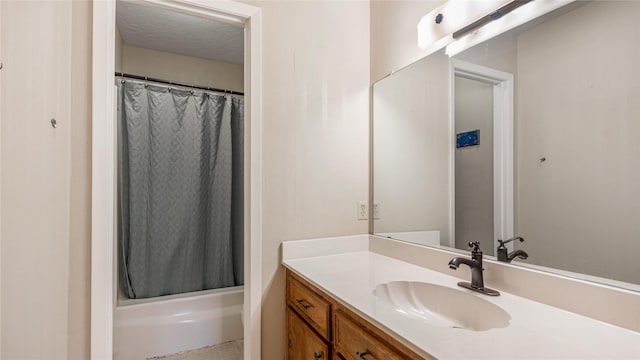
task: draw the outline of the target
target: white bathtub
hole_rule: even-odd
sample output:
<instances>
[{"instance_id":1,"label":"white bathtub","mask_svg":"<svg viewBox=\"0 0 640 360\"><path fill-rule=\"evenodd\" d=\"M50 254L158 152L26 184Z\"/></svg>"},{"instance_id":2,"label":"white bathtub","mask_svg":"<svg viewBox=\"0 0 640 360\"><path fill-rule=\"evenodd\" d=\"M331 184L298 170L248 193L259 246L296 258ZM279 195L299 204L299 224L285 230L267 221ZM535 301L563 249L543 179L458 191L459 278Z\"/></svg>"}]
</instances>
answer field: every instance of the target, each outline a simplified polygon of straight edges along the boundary
<instances>
[{"instance_id":1,"label":"white bathtub","mask_svg":"<svg viewBox=\"0 0 640 360\"><path fill-rule=\"evenodd\" d=\"M137 300L120 300L114 315L114 360L143 360L149 357L176 353L181 351L200 348L206 346L243 338L243 328L241 316L241 310L243 302L243 286L235 287Z\"/></svg>"}]
</instances>

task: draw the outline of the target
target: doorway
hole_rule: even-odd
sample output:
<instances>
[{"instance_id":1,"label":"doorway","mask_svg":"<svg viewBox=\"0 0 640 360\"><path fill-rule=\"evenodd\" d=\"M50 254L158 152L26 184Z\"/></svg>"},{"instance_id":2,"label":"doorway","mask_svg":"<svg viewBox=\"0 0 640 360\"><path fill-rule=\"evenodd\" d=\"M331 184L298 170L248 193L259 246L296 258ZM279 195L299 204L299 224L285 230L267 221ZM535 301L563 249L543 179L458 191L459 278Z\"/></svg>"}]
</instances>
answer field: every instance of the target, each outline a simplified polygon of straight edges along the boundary
<instances>
[{"instance_id":1,"label":"doorway","mask_svg":"<svg viewBox=\"0 0 640 360\"><path fill-rule=\"evenodd\" d=\"M452 218L451 231L452 235L451 246L461 249L467 249L470 241L480 241L483 252L488 255L494 255L499 239L505 239L513 235L513 75L483 66L452 59L452 104L451 111L453 139L451 160Z\"/></svg>"},{"instance_id":2,"label":"doorway","mask_svg":"<svg viewBox=\"0 0 640 360\"><path fill-rule=\"evenodd\" d=\"M113 318L116 299L115 272L116 196L116 140L115 93L113 89L115 66L115 44L114 39L116 18L114 1L101 1L93 4L93 21L92 132L92 208L91 351L91 359L104 359L113 358ZM149 6L234 24L244 29L244 57L245 127L244 138L246 146L245 158L244 203L244 275L245 282L244 293L244 353L247 358L260 359L260 308L262 289L260 272L261 254L261 98L261 10L257 7L235 2L212 2L196 0L190 2L145 0L136 3Z\"/></svg>"}]
</instances>

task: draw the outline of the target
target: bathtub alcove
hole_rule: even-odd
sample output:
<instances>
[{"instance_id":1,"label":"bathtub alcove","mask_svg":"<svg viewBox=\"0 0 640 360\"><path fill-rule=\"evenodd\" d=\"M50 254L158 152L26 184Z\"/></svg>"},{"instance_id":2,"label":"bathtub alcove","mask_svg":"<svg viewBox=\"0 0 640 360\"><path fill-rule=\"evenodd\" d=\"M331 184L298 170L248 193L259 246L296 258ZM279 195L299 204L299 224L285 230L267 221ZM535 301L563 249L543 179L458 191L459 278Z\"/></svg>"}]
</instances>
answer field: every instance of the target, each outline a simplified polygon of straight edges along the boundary
<instances>
[{"instance_id":1,"label":"bathtub alcove","mask_svg":"<svg viewBox=\"0 0 640 360\"><path fill-rule=\"evenodd\" d=\"M145 299L120 299L114 313L114 360L141 360L156 356L167 355L243 338L242 312L244 292L242 286L233 287Z\"/></svg>"},{"instance_id":2,"label":"bathtub alcove","mask_svg":"<svg viewBox=\"0 0 640 360\"><path fill-rule=\"evenodd\" d=\"M117 170L117 244L114 249L117 271L113 275L118 294L113 316L113 358L119 360L142 360L185 352L243 339L244 267L244 190L246 185L244 173L245 155L244 132L244 31L243 27L154 5L152 1L135 2L118 0L116 4L115 55L115 89L117 101Z\"/></svg>"}]
</instances>

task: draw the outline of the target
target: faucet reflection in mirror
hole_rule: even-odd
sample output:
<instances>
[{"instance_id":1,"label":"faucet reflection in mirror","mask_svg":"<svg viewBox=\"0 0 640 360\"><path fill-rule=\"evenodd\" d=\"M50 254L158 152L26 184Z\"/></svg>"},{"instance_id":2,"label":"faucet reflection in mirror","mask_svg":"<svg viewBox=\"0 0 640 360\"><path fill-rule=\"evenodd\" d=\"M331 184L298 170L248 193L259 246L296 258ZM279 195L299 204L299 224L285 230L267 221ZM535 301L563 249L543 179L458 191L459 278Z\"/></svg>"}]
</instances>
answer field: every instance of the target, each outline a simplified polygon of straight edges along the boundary
<instances>
[{"instance_id":1,"label":"faucet reflection in mirror","mask_svg":"<svg viewBox=\"0 0 640 360\"><path fill-rule=\"evenodd\" d=\"M524 239L521 237L516 237L506 240L498 240L499 244L497 251L497 257L498 261L506 262L510 262L517 257L525 261L528 257L528 254L524 250L518 249L513 251L509 253L507 248L505 245L513 241L518 240L521 242L524 242Z\"/></svg>"}]
</instances>

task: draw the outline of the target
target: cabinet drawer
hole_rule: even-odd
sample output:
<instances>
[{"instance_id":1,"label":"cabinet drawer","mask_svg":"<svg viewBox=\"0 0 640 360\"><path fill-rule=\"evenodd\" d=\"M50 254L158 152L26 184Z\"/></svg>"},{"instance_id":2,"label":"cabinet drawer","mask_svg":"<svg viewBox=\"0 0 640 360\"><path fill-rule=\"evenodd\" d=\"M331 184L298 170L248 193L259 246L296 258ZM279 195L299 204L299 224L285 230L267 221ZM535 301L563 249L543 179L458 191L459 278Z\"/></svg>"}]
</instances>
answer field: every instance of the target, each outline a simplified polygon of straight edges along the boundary
<instances>
[{"instance_id":1,"label":"cabinet drawer","mask_svg":"<svg viewBox=\"0 0 640 360\"><path fill-rule=\"evenodd\" d=\"M306 319L315 330L326 339L329 339L330 303L303 284L292 277L293 276L287 276L287 301L302 317Z\"/></svg>"},{"instance_id":2,"label":"cabinet drawer","mask_svg":"<svg viewBox=\"0 0 640 360\"><path fill-rule=\"evenodd\" d=\"M329 347L295 312L288 307L286 311L287 315L287 360L329 360Z\"/></svg>"},{"instance_id":3,"label":"cabinet drawer","mask_svg":"<svg viewBox=\"0 0 640 360\"><path fill-rule=\"evenodd\" d=\"M366 331L365 329L343 313L339 311L335 313L334 322L334 342L335 350L347 359L351 359L358 360L362 359L371 360L405 360L414 357L407 357L402 355L385 343Z\"/></svg>"}]
</instances>

